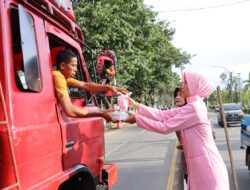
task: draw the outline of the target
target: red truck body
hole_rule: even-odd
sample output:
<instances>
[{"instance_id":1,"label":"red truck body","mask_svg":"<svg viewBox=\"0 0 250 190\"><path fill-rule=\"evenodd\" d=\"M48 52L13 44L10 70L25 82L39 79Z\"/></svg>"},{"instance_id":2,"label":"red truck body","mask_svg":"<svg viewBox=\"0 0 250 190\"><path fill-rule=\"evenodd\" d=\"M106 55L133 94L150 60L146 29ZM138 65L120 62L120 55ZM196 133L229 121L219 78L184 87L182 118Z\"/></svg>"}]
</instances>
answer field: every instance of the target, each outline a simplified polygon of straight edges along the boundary
<instances>
[{"instance_id":1,"label":"red truck body","mask_svg":"<svg viewBox=\"0 0 250 190\"><path fill-rule=\"evenodd\" d=\"M78 70L77 79L86 81L90 81L82 54L83 36L81 31L74 18L71 0L1 0L0 7L0 80L2 88L1 98L4 102L0 106L0 189L11 189L10 185L17 184L13 189L46 189L50 190L79 189L110 189L117 179L117 173L115 164L104 164L104 126L102 118L71 118L66 116L56 99L52 74L55 63L56 53L63 48L68 48L75 52L78 58ZM96 109L96 102L94 97L91 93L76 89L68 89L73 103L78 106L83 106L87 109ZM8 120L6 124L2 121Z\"/></svg>"}]
</instances>

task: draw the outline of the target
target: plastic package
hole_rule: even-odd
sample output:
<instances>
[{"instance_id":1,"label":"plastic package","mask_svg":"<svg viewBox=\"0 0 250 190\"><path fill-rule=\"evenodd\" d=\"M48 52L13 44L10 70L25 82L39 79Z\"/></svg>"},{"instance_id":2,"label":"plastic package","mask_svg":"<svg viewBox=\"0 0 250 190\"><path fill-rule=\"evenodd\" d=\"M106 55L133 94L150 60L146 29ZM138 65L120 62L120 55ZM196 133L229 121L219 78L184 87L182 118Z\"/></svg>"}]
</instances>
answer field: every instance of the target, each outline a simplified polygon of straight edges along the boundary
<instances>
[{"instance_id":1,"label":"plastic package","mask_svg":"<svg viewBox=\"0 0 250 190\"><path fill-rule=\"evenodd\" d=\"M118 110L113 112L111 115L112 119L114 120L123 121L127 119L128 118L128 114L126 113L128 110L129 103L128 101L128 97L132 94L131 92L124 95L119 93L118 96L117 100L119 109Z\"/></svg>"},{"instance_id":2,"label":"plastic package","mask_svg":"<svg viewBox=\"0 0 250 190\"><path fill-rule=\"evenodd\" d=\"M119 108L119 110L124 112L128 111L129 102L128 101L128 97L133 93L129 92L131 93L125 94L127 95L119 94L117 99Z\"/></svg>"},{"instance_id":3,"label":"plastic package","mask_svg":"<svg viewBox=\"0 0 250 190\"><path fill-rule=\"evenodd\" d=\"M120 111L114 111L111 115L112 119L118 121L123 121L127 119L128 118L128 114L126 112Z\"/></svg>"}]
</instances>

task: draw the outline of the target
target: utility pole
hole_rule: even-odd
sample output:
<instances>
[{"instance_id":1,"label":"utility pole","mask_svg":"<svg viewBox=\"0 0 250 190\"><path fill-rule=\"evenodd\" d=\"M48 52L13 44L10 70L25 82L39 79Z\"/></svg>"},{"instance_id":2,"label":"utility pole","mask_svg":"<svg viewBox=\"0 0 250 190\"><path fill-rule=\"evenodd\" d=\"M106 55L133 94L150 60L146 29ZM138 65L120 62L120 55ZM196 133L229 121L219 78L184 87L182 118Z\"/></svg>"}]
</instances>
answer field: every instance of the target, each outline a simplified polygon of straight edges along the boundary
<instances>
[{"instance_id":1,"label":"utility pole","mask_svg":"<svg viewBox=\"0 0 250 190\"><path fill-rule=\"evenodd\" d=\"M214 67L223 68L227 73L229 76L229 85L230 99L230 103L233 103L233 72L230 72L226 67L220 66L211 66Z\"/></svg>"},{"instance_id":2,"label":"utility pole","mask_svg":"<svg viewBox=\"0 0 250 190\"><path fill-rule=\"evenodd\" d=\"M239 81L238 81L239 83L238 87L239 86L240 100L240 104L242 108L242 91L241 78L241 73L238 73L239 77Z\"/></svg>"},{"instance_id":3,"label":"utility pole","mask_svg":"<svg viewBox=\"0 0 250 190\"><path fill-rule=\"evenodd\" d=\"M232 79L233 81L232 76L232 72L229 72L227 69L227 71L229 74L230 80L229 78L230 82L230 101L232 104L233 100L233 89L232 91L233 83Z\"/></svg>"},{"instance_id":4,"label":"utility pole","mask_svg":"<svg viewBox=\"0 0 250 190\"><path fill-rule=\"evenodd\" d=\"M250 98L249 94L250 88L250 84L248 84L247 92L248 96L248 103L247 108L248 106L248 112L250 112ZM250 83L250 73L249 71L248 80Z\"/></svg>"}]
</instances>

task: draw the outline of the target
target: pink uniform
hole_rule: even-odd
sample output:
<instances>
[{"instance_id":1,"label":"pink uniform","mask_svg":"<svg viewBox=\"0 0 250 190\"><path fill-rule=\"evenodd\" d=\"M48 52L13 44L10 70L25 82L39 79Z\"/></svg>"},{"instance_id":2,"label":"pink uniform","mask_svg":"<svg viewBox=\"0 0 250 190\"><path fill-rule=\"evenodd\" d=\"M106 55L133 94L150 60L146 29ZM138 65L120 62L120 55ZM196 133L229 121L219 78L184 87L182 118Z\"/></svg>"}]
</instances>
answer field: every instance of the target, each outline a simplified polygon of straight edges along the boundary
<instances>
[{"instance_id":1,"label":"pink uniform","mask_svg":"<svg viewBox=\"0 0 250 190\"><path fill-rule=\"evenodd\" d=\"M186 99L188 103L184 106L179 108L164 111L148 107L140 104L136 114L136 122L139 127L158 133L167 134L176 131L181 131L181 136L187 164L188 176L188 184L189 190L229 190L228 174L226 167L214 141L209 120L207 116L207 109L203 101L203 98L207 97L213 92L213 88L209 81L202 76L196 73L191 73L187 72L185 75L191 95Z\"/></svg>"}]
</instances>

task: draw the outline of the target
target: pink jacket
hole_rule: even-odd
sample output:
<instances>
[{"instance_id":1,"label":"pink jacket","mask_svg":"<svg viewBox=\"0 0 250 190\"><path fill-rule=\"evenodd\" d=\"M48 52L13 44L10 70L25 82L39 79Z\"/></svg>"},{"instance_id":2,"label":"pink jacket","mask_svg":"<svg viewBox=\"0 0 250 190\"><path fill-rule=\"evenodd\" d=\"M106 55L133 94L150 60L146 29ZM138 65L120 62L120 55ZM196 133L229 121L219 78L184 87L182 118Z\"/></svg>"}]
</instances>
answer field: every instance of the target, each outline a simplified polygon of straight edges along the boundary
<instances>
[{"instance_id":1,"label":"pink jacket","mask_svg":"<svg viewBox=\"0 0 250 190\"><path fill-rule=\"evenodd\" d=\"M187 103L185 106L178 108L164 111L148 107L140 104L136 114L136 122L139 127L155 132L164 134L168 134L175 131L181 131L182 141L186 159L188 172L188 182L189 190L229 190L229 186L227 170L222 158L215 144L212 134L210 123L207 114L207 109L203 101L203 97L210 95L212 91L211 85L205 80L206 83L202 82L203 77L195 73L185 73L186 78L188 85L189 86L196 84L198 79L199 82L196 86L200 86L200 88L189 88L190 93L190 97L187 98ZM207 92L203 87L209 84L207 87ZM199 76L196 81L193 78ZM189 84L190 80L194 84ZM201 92L201 87L203 91Z\"/></svg>"}]
</instances>

